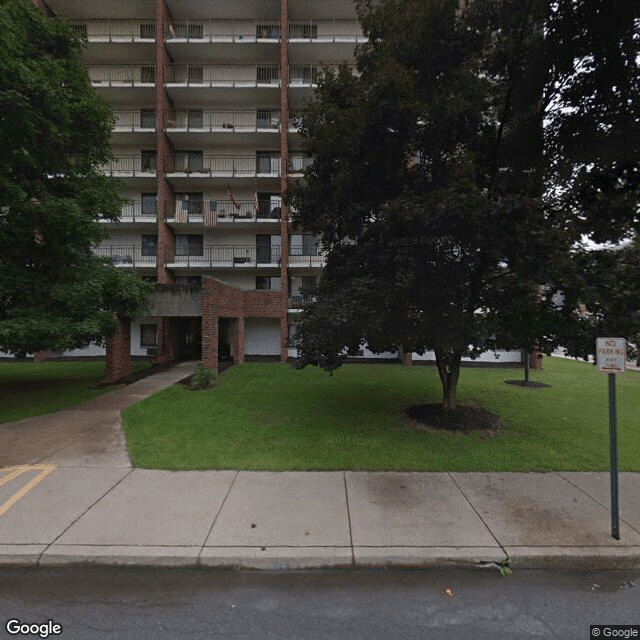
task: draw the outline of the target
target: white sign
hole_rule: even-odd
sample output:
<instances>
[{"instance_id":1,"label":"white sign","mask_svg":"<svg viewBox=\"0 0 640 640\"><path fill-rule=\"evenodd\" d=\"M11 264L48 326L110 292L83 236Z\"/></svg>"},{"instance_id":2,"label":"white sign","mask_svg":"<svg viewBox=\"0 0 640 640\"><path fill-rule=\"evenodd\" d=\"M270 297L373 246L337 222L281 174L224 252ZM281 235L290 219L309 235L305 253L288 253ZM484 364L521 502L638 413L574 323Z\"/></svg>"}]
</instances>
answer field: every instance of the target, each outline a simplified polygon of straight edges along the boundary
<instances>
[{"instance_id":1,"label":"white sign","mask_svg":"<svg viewBox=\"0 0 640 640\"><path fill-rule=\"evenodd\" d=\"M625 372L626 358L626 341L621 338L597 338L596 353L598 370L603 373L612 374L621 374Z\"/></svg>"}]
</instances>

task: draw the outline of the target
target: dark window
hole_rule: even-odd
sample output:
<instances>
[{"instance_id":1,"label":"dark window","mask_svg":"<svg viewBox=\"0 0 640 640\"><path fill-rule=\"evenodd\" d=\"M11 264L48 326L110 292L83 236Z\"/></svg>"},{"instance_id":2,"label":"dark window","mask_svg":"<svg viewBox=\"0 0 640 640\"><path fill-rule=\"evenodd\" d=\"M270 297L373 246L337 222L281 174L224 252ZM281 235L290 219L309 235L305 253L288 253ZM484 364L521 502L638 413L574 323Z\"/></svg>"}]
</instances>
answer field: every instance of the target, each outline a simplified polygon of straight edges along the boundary
<instances>
[{"instance_id":1,"label":"dark window","mask_svg":"<svg viewBox=\"0 0 640 640\"><path fill-rule=\"evenodd\" d=\"M156 115L155 110L148 109L144 109L140 111L140 124L141 128L154 129L156 128Z\"/></svg>"},{"instance_id":2,"label":"dark window","mask_svg":"<svg viewBox=\"0 0 640 640\"><path fill-rule=\"evenodd\" d=\"M271 173L273 164L272 160L278 157L276 153L270 152L256 152L256 172L264 174L265 173Z\"/></svg>"},{"instance_id":3,"label":"dark window","mask_svg":"<svg viewBox=\"0 0 640 640\"><path fill-rule=\"evenodd\" d=\"M147 234L142 234L142 241L141 256L157 256L157 235Z\"/></svg>"},{"instance_id":4,"label":"dark window","mask_svg":"<svg viewBox=\"0 0 640 640\"><path fill-rule=\"evenodd\" d=\"M155 284L157 283L157 276L152 276L144 275L140 278L145 282Z\"/></svg>"},{"instance_id":5,"label":"dark window","mask_svg":"<svg viewBox=\"0 0 640 640\"><path fill-rule=\"evenodd\" d=\"M156 172L156 160L157 154L155 150L141 150L141 171L146 172Z\"/></svg>"},{"instance_id":6,"label":"dark window","mask_svg":"<svg viewBox=\"0 0 640 640\"><path fill-rule=\"evenodd\" d=\"M279 193L273 193L258 192L258 218L268 218L279 219L281 212L281 199Z\"/></svg>"},{"instance_id":7,"label":"dark window","mask_svg":"<svg viewBox=\"0 0 640 640\"><path fill-rule=\"evenodd\" d=\"M256 39L280 39L280 29L278 24L274 23L258 23L256 26Z\"/></svg>"},{"instance_id":8,"label":"dark window","mask_svg":"<svg viewBox=\"0 0 640 640\"><path fill-rule=\"evenodd\" d=\"M257 119L256 126L259 128L278 128L279 114L278 110L266 110L260 109L257 110L256 121Z\"/></svg>"},{"instance_id":9,"label":"dark window","mask_svg":"<svg viewBox=\"0 0 640 640\"><path fill-rule=\"evenodd\" d=\"M202 151L182 151L176 152L175 159L175 170L179 172L183 172L187 173L192 172L203 172L203 155Z\"/></svg>"},{"instance_id":10,"label":"dark window","mask_svg":"<svg viewBox=\"0 0 640 640\"><path fill-rule=\"evenodd\" d=\"M155 67L150 65L146 65L141 67L141 82L150 84L155 83Z\"/></svg>"},{"instance_id":11,"label":"dark window","mask_svg":"<svg viewBox=\"0 0 640 640\"><path fill-rule=\"evenodd\" d=\"M203 128L203 110L188 110L188 128Z\"/></svg>"},{"instance_id":12,"label":"dark window","mask_svg":"<svg viewBox=\"0 0 640 640\"><path fill-rule=\"evenodd\" d=\"M157 346L157 326L154 324L140 324L140 347L153 347Z\"/></svg>"},{"instance_id":13,"label":"dark window","mask_svg":"<svg viewBox=\"0 0 640 640\"><path fill-rule=\"evenodd\" d=\"M280 277L256 276L256 290L269 290L280 291Z\"/></svg>"},{"instance_id":14,"label":"dark window","mask_svg":"<svg viewBox=\"0 0 640 640\"><path fill-rule=\"evenodd\" d=\"M147 216L156 216L157 212L157 193L143 193L141 198L142 204L142 215Z\"/></svg>"},{"instance_id":15,"label":"dark window","mask_svg":"<svg viewBox=\"0 0 640 640\"><path fill-rule=\"evenodd\" d=\"M181 210L190 214L199 215L203 215L203 193L199 192L189 192L187 193L176 193L175 195L176 201L181 202Z\"/></svg>"},{"instance_id":16,"label":"dark window","mask_svg":"<svg viewBox=\"0 0 640 640\"><path fill-rule=\"evenodd\" d=\"M142 23L140 26L140 39L146 39L155 40L155 23L151 22L146 23Z\"/></svg>"},{"instance_id":17,"label":"dark window","mask_svg":"<svg viewBox=\"0 0 640 640\"><path fill-rule=\"evenodd\" d=\"M289 37L292 39L317 39L317 25L309 23L295 23L291 25Z\"/></svg>"},{"instance_id":18,"label":"dark window","mask_svg":"<svg viewBox=\"0 0 640 640\"><path fill-rule=\"evenodd\" d=\"M291 236L290 255L295 256L317 256L317 240L314 234L297 234Z\"/></svg>"},{"instance_id":19,"label":"dark window","mask_svg":"<svg viewBox=\"0 0 640 640\"><path fill-rule=\"evenodd\" d=\"M176 249L176 255L181 256L203 256L203 235L192 234L186 235L175 235Z\"/></svg>"},{"instance_id":20,"label":"dark window","mask_svg":"<svg viewBox=\"0 0 640 640\"><path fill-rule=\"evenodd\" d=\"M259 66L257 69L257 82L263 84L268 84L277 82L279 79L279 67L275 66Z\"/></svg>"},{"instance_id":21,"label":"dark window","mask_svg":"<svg viewBox=\"0 0 640 640\"><path fill-rule=\"evenodd\" d=\"M189 65L188 70L188 82L195 84L203 84L203 67L195 65Z\"/></svg>"},{"instance_id":22,"label":"dark window","mask_svg":"<svg viewBox=\"0 0 640 640\"><path fill-rule=\"evenodd\" d=\"M73 23L72 28L78 37L83 40L87 40L87 25L85 24L74 24Z\"/></svg>"}]
</instances>

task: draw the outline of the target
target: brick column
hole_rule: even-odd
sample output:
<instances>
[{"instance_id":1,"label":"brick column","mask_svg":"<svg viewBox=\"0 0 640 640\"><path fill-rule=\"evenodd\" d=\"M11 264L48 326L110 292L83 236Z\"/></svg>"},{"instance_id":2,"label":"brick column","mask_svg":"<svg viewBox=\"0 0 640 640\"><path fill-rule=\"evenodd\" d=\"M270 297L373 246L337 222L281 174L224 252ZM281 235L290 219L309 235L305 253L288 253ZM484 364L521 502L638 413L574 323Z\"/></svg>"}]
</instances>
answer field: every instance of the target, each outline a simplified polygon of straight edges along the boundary
<instances>
[{"instance_id":1,"label":"brick column","mask_svg":"<svg viewBox=\"0 0 640 640\"><path fill-rule=\"evenodd\" d=\"M157 327L158 347L158 353L153 359L153 364L160 364L174 361L176 357L176 328L172 318L164 317L160 319Z\"/></svg>"},{"instance_id":2,"label":"brick column","mask_svg":"<svg viewBox=\"0 0 640 640\"><path fill-rule=\"evenodd\" d=\"M202 278L202 301L201 305L202 313L202 362L203 366L217 373L218 371L218 337L219 319L214 307L213 280L212 276L206 276Z\"/></svg>"},{"instance_id":3,"label":"brick column","mask_svg":"<svg viewBox=\"0 0 640 640\"><path fill-rule=\"evenodd\" d=\"M111 337L106 340L106 354L105 358L106 370L106 381L109 383L117 382L131 373L131 350L130 321L126 319L117 318L118 323L116 333Z\"/></svg>"},{"instance_id":4,"label":"brick column","mask_svg":"<svg viewBox=\"0 0 640 640\"><path fill-rule=\"evenodd\" d=\"M283 202L287 192L289 159L288 138L289 106L288 97L289 60L288 55L288 34L289 30L288 17L288 0L280 0L280 30L281 34L280 47L280 148L281 166L280 189L282 198L280 230L281 240L281 259L280 270L282 302L280 320L281 362L286 362L288 355L288 304L288 264L289 242L289 229L288 206Z\"/></svg>"},{"instance_id":5,"label":"brick column","mask_svg":"<svg viewBox=\"0 0 640 640\"><path fill-rule=\"evenodd\" d=\"M245 361L245 317L240 317L235 319L234 320L234 363L241 363Z\"/></svg>"},{"instance_id":6,"label":"brick column","mask_svg":"<svg viewBox=\"0 0 640 640\"><path fill-rule=\"evenodd\" d=\"M156 137L156 148L157 158L156 163L157 183L158 223L157 229L158 241L157 274L159 284L172 284L175 280L172 272L166 269L166 264L173 262L175 247L175 234L173 229L165 223L167 208L174 199L174 191L172 186L165 177L166 170L171 168L170 157L175 152L164 130L165 111L172 109L172 105L166 93L165 86L165 71L166 65L171 63L171 59L165 45L164 34L165 22L173 19L167 6L165 0L156 0L156 72L155 101L157 130Z\"/></svg>"}]
</instances>

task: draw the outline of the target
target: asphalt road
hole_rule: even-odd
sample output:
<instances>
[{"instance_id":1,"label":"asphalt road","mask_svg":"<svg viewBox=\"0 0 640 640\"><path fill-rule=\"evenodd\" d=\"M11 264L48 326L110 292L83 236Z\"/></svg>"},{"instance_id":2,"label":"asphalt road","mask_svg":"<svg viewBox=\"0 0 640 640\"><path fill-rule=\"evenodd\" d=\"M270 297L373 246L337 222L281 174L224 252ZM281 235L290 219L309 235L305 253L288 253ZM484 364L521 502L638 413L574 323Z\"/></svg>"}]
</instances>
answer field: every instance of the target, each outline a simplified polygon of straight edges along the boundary
<instances>
[{"instance_id":1,"label":"asphalt road","mask_svg":"<svg viewBox=\"0 0 640 640\"><path fill-rule=\"evenodd\" d=\"M388 640L422 639L524 640L532 638L590 639L590 624L640 624L640 571L569 573L521 571L502 578L496 570L457 571L347 571L286 573L154 570L15 570L0 571L0 637L35 638L48 635L10 635L6 629L7 620L18 619L21 624L62 624L62 633L49 638L78 639L122 638L131 639L257 639Z\"/></svg>"}]
</instances>

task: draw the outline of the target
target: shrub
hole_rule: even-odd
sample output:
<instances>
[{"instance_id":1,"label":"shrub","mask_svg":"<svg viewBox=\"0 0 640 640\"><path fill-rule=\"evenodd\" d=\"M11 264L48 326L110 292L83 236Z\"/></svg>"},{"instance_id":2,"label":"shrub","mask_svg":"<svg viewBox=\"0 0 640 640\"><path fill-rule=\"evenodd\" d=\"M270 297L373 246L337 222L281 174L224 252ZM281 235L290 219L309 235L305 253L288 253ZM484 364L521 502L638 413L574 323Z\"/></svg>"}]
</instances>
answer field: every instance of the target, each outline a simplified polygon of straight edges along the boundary
<instances>
[{"instance_id":1,"label":"shrub","mask_svg":"<svg viewBox=\"0 0 640 640\"><path fill-rule=\"evenodd\" d=\"M209 385L211 380L215 377L215 373L211 370L207 368L205 368L202 364L198 364L194 373L192 377L191 383L191 387L194 389L199 390L207 388Z\"/></svg>"}]
</instances>

